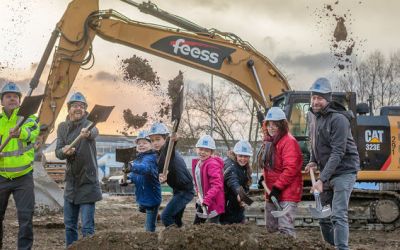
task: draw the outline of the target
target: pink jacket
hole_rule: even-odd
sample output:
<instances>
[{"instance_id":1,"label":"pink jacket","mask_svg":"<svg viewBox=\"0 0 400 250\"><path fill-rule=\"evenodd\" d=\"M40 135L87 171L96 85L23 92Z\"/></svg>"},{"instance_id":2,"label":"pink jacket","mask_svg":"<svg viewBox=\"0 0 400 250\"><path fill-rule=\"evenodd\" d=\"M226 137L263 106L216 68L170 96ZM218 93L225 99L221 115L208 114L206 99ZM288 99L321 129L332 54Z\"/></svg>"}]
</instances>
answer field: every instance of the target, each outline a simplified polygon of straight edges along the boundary
<instances>
[{"instance_id":1,"label":"pink jacket","mask_svg":"<svg viewBox=\"0 0 400 250\"><path fill-rule=\"evenodd\" d=\"M210 212L214 210L219 214L225 213L225 206L224 185L223 170L224 164L223 160L219 157L210 157L201 164L200 168L202 185L203 193L203 203L208 206L208 209ZM192 167L192 172L196 190L198 193L198 186L196 182L195 174L195 170L198 160L193 162Z\"/></svg>"}]
</instances>

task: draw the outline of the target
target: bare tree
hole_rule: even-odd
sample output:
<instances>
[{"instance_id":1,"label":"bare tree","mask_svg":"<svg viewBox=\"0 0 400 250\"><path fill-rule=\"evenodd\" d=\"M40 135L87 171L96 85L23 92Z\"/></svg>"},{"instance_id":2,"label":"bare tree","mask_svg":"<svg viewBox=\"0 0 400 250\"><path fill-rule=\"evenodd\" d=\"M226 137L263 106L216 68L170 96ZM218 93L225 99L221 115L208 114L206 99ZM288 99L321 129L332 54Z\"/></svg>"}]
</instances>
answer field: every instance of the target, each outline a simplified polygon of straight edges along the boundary
<instances>
[{"instance_id":1,"label":"bare tree","mask_svg":"<svg viewBox=\"0 0 400 250\"><path fill-rule=\"evenodd\" d=\"M398 95L400 88L400 51L394 53L386 59L381 51L375 51L368 56L365 60L359 63L355 62L349 69L349 73L339 79L338 87L339 91L351 91L356 92L357 96L358 102L367 102L372 95L374 99L373 108L375 110L383 106L390 105L400 105L400 95Z\"/></svg>"},{"instance_id":2,"label":"bare tree","mask_svg":"<svg viewBox=\"0 0 400 250\"><path fill-rule=\"evenodd\" d=\"M233 84L225 82L221 84L216 84L214 88L214 110L211 109L210 89L208 85L204 84L193 85L187 88L185 98L185 110L181 122L181 134L188 138L197 138L205 131L211 131L210 122L211 112L213 112L214 122L214 126L213 130L219 138L223 140L229 150L232 146L232 142L240 138L245 138L249 127L250 113L248 108L239 95L237 89L233 88ZM248 100L247 96L244 100Z\"/></svg>"}]
</instances>

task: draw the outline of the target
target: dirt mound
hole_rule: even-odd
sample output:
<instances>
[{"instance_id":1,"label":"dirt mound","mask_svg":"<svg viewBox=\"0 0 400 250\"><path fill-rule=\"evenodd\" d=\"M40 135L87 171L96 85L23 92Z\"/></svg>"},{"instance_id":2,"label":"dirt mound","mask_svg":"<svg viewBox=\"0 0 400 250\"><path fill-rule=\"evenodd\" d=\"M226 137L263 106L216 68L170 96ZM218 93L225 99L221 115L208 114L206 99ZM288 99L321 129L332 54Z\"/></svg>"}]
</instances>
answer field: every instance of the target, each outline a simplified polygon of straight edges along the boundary
<instances>
[{"instance_id":1,"label":"dirt mound","mask_svg":"<svg viewBox=\"0 0 400 250\"><path fill-rule=\"evenodd\" d=\"M68 249L79 250L96 250L117 249L121 250L126 249L157 249L157 234L144 232L138 232L134 233L128 232L114 232L109 232L97 234L91 237L84 238L72 244Z\"/></svg>"},{"instance_id":2,"label":"dirt mound","mask_svg":"<svg viewBox=\"0 0 400 250\"><path fill-rule=\"evenodd\" d=\"M306 241L279 234L271 234L248 225L231 225L227 226L210 224L204 224L196 226L190 226L182 228L171 227L164 230L158 234L154 233L138 232L134 233L130 232L113 232L101 233L89 238L85 238L74 243L69 249L101 250L106 249L197 249L201 250L218 249L224 250L231 249L247 249L251 250L262 249L332 249L324 243Z\"/></svg>"}]
</instances>

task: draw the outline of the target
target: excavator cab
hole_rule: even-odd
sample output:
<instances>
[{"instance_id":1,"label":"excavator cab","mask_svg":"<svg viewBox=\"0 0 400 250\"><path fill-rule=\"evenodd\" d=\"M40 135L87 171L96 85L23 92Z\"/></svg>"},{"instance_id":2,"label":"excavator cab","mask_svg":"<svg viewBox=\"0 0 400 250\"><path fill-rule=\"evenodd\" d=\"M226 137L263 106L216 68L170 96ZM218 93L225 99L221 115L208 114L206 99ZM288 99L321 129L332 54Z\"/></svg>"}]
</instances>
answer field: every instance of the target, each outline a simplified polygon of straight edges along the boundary
<instances>
[{"instance_id":1,"label":"excavator cab","mask_svg":"<svg viewBox=\"0 0 400 250\"><path fill-rule=\"evenodd\" d=\"M287 91L271 99L273 102L273 106L280 107L285 113L289 123L289 130L298 141L303 154L303 162L304 166L308 163L310 156L309 129L308 125L309 113L308 113L311 106L310 101L311 91ZM338 102L345 106L347 110L351 110L355 116L356 104L356 96L354 92L345 93L341 92L334 92L332 96L333 100ZM353 135L358 131L355 130L356 122L354 118L351 123Z\"/></svg>"}]
</instances>

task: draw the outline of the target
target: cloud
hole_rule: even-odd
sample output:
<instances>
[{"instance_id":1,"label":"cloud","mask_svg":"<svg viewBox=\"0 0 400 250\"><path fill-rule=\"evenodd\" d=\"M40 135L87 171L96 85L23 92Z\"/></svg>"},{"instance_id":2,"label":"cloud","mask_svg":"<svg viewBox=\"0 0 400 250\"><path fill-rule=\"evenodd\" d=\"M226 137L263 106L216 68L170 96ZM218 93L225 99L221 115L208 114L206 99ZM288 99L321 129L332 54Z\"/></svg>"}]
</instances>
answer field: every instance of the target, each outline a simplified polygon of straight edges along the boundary
<instances>
[{"instance_id":1,"label":"cloud","mask_svg":"<svg viewBox=\"0 0 400 250\"><path fill-rule=\"evenodd\" d=\"M108 72L104 71L100 71L96 73L94 77L94 80L103 81L117 81L115 80L119 79L119 77L118 75L112 74Z\"/></svg>"},{"instance_id":2,"label":"cloud","mask_svg":"<svg viewBox=\"0 0 400 250\"><path fill-rule=\"evenodd\" d=\"M322 70L330 68L332 68L332 59L330 54L328 53L318 53L316 54L307 55L303 54L297 56L283 55L278 56L275 60L276 64L280 64L284 67L289 68L302 68L310 70Z\"/></svg>"}]
</instances>

